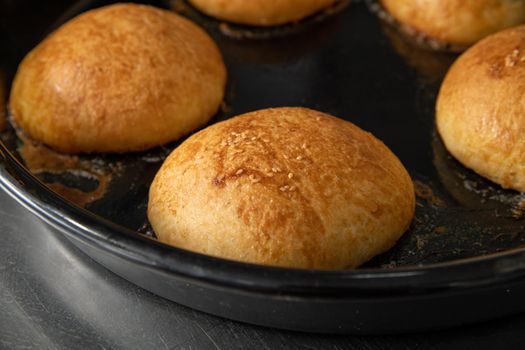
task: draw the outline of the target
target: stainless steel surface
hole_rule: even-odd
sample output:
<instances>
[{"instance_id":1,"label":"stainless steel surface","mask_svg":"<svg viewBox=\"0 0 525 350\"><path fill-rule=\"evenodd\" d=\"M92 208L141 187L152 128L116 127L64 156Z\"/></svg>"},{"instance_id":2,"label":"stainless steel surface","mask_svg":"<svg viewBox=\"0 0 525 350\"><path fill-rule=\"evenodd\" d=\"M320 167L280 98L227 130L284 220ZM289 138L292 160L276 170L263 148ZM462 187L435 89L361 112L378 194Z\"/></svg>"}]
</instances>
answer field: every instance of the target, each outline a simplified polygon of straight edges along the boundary
<instances>
[{"instance_id":1,"label":"stainless steel surface","mask_svg":"<svg viewBox=\"0 0 525 350\"><path fill-rule=\"evenodd\" d=\"M75 248L60 235L56 234L17 204L0 190L0 349L281 349L427 349L502 348L522 348L525 343L525 314L479 325L447 331L409 335L376 337L324 336L280 331L237 323L204 314L162 299L129 283L100 266Z\"/></svg>"}]
</instances>

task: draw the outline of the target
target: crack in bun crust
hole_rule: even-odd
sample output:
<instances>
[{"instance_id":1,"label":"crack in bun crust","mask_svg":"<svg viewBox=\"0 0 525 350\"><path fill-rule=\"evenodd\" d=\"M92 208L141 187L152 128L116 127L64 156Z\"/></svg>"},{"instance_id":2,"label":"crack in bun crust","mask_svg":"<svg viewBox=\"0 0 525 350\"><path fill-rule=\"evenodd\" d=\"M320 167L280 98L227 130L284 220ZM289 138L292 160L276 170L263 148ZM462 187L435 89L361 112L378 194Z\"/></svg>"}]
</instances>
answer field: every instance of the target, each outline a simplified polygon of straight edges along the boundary
<instances>
[{"instance_id":1,"label":"crack in bun crust","mask_svg":"<svg viewBox=\"0 0 525 350\"><path fill-rule=\"evenodd\" d=\"M32 137L62 152L75 153L139 151L170 142L205 124L217 111L223 99L226 79L226 70L219 50L210 37L198 26L172 12L145 5L116 4L85 12L66 23L46 38L25 57L19 67L14 80L10 100L10 105L14 121Z\"/></svg>"},{"instance_id":2,"label":"crack in bun crust","mask_svg":"<svg viewBox=\"0 0 525 350\"><path fill-rule=\"evenodd\" d=\"M323 113L304 108L275 108L248 113L213 125L193 135L172 152L160 169L150 189L148 217L160 241L189 250L229 259L260 264L299 268L338 269L354 267L391 248L409 226L414 214L414 190L410 176L397 158L381 141L350 123Z\"/></svg>"}]
</instances>

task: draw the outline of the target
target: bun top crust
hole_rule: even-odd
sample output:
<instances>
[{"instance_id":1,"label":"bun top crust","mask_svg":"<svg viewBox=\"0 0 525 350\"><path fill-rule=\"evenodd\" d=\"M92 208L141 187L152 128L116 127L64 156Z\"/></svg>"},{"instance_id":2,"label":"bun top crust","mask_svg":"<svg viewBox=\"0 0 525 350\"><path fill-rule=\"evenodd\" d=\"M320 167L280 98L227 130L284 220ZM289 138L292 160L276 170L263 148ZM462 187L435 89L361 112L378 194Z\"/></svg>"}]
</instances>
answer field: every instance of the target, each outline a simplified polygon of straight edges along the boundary
<instances>
[{"instance_id":1,"label":"bun top crust","mask_svg":"<svg viewBox=\"0 0 525 350\"><path fill-rule=\"evenodd\" d=\"M442 85L437 103L436 117L437 127L448 150L466 166L506 188L525 192L525 25L497 33L484 39L464 53L451 67Z\"/></svg>"},{"instance_id":2,"label":"bun top crust","mask_svg":"<svg viewBox=\"0 0 525 350\"><path fill-rule=\"evenodd\" d=\"M57 29L28 54L21 63L13 83L10 104L14 120L31 136L62 152L118 152L142 150L169 142L204 124L218 109L223 99L226 71L220 52L209 36L195 24L171 12L149 6L130 4L117 4L89 11L76 17Z\"/></svg>"},{"instance_id":3,"label":"bun top crust","mask_svg":"<svg viewBox=\"0 0 525 350\"><path fill-rule=\"evenodd\" d=\"M303 108L275 108L248 113L211 126L192 136L171 153L159 171L150 189L148 217L160 241L189 250L230 259L261 264L303 268L336 269L356 266L389 249L408 228L414 213L414 192L411 179L401 163L381 141L350 123L317 111Z\"/></svg>"},{"instance_id":4,"label":"bun top crust","mask_svg":"<svg viewBox=\"0 0 525 350\"><path fill-rule=\"evenodd\" d=\"M488 35L503 29L520 24L525 22L525 2L521 0L380 0L383 6L397 21L406 26L429 37L444 43L465 47L469 46Z\"/></svg>"},{"instance_id":5,"label":"bun top crust","mask_svg":"<svg viewBox=\"0 0 525 350\"><path fill-rule=\"evenodd\" d=\"M271 26L280 25L291 22L297 21L315 13L333 4L339 0L247 0L189 0L192 4L207 15L231 22L242 24L258 26Z\"/></svg>"}]
</instances>

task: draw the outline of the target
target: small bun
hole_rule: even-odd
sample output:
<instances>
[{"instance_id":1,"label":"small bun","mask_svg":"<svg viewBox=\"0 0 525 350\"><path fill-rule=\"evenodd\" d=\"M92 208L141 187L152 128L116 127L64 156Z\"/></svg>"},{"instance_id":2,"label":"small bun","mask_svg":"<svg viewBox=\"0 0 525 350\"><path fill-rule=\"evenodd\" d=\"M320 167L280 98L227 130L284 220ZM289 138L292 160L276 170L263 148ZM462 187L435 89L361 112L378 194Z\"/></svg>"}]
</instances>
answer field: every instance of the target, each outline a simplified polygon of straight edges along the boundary
<instances>
[{"instance_id":1,"label":"small bun","mask_svg":"<svg viewBox=\"0 0 525 350\"><path fill-rule=\"evenodd\" d=\"M189 0L194 6L207 15L223 20L241 24L259 26L272 26L279 25L300 20L334 4L338 0L237 0Z\"/></svg>"},{"instance_id":2,"label":"small bun","mask_svg":"<svg viewBox=\"0 0 525 350\"><path fill-rule=\"evenodd\" d=\"M60 151L72 153L139 151L172 141L206 123L217 111L223 99L226 76L225 66L217 46L205 32L193 23L171 12L144 5L118 4L89 11L69 21L49 36L28 54L21 63L14 80L10 100L10 105L14 121L32 137Z\"/></svg>"},{"instance_id":3,"label":"small bun","mask_svg":"<svg viewBox=\"0 0 525 350\"><path fill-rule=\"evenodd\" d=\"M299 268L338 269L354 267L391 248L409 226L414 214L414 189L409 175L398 159L381 141L350 123L323 113L303 108L275 108L248 113L211 126L192 136L172 152L159 171L150 189L148 217L160 241L193 251L229 259L260 264Z\"/></svg>"},{"instance_id":4,"label":"small bun","mask_svg":"<svg viewBox=\"0 0 525 350\"><path fill-rule=\"evenodd\" d=\"M380 0L383 7L402 25L413 31L421 33L432 39L438 40L443 43L461 47L468 47L488 35L503 29L525 22L525 1L517 0Z\"/></svg>"},{"instance_id":5,"label":"small bun","mask_svg":"<svg viewBox=\"0 0 525 350\"><path fill-rule=\"evenodd\" d=\"M490 36L469 49L453 64L442 85L437 102L436 119L438 130L448 151L462 163L481 175L499 184L503 187L525 192L525 26L520 26Z\"/></svg>"}]
</instances>

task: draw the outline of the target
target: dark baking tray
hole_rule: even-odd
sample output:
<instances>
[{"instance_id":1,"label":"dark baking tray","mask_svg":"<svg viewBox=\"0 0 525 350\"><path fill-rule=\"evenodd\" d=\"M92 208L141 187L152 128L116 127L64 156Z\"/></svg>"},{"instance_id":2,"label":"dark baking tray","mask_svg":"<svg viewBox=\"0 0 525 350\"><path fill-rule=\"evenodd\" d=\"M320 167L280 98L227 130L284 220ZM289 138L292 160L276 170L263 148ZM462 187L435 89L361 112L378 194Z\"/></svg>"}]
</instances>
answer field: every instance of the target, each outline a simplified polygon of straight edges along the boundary
<instances>
[{"instance_id":1,"label":"dark baking tray","mask_svg":"<svg viewBox=\"0 0 525 350\"><path fill-rule=\"evenodd\" d=\"M522 296L525 291L525 244L524 195L503 190L464 168L447 154L434 128L434 104L440 81L455 56L451 54L426 51L399 34L396 29L371 10L376 4L360 1L342 2L337 7L296 24L272 29L257 30L224 24L201 15L181 0L167 2L149 2L157 6L171 8L196 21L212 35L222 50L229 72L227 95L223 108L210 123L245 112L267 107L286 106L307 106L347 119L382 139L399 157L409 170L416 184L417 200L416 217L409 231L393 249L355 270L339 271L310 271L257 266L210 257L167 246L155 241L146 219L148 186L163 159L178 143L140 153L116 155L60 156L26 139L9 126L0 134L0 186L36 215L62 233L91 257L117 274L152 292L182 304L213 314L250 323L294 330L339 333L391 333L449 327L524 311ZM0 70L7 92L18 64L24 55L50 31L80 12L109 3L98 1L18 1L0 1Z\"/></svg>"}]
</instances>

